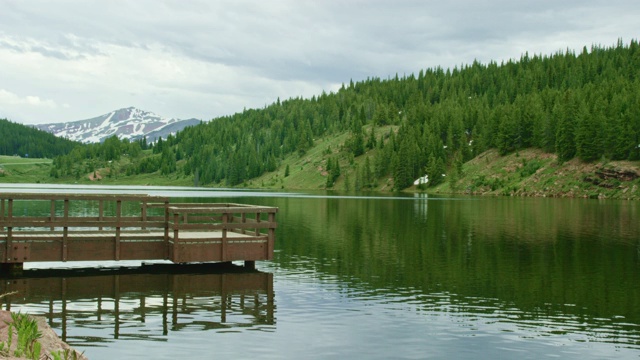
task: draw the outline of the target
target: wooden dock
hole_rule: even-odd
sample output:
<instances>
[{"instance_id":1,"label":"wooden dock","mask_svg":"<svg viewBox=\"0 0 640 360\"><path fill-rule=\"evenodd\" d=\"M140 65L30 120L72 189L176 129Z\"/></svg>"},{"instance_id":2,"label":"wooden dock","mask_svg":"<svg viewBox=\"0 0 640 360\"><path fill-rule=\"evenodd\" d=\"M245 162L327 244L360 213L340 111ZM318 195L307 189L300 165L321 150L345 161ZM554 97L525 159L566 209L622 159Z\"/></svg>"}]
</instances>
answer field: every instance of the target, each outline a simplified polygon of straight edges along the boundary
<instances>
[{"instance_id":1,"label":"wooden dock","mask_svg":"<svg viewBox=\"0 0 640 360\"><path fill-rule=\"evenodd\" d=\"M274 247L277 208L272 207L227 203L171 203L169 198L140 195L22 194L0 193L0 262L4 267L19 268L26 262L67 261L145 260L169 260L176 263L244 261L246 266L253 267L256 260L272 260Z\"/></svg>"}]
</instances>

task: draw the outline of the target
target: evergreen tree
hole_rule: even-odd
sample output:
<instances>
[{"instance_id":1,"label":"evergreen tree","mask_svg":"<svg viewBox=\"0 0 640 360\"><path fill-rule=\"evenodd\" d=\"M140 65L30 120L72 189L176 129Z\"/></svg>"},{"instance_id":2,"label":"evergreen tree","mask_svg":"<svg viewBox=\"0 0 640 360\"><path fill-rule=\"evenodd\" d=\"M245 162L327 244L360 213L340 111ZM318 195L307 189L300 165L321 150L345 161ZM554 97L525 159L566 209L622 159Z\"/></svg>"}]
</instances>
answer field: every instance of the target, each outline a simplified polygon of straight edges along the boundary
<instances>
[{"instance_id":1,"label":"evergreen tree","mask_svg":"<svg viewBox=\"0 0 640 360\"><path fill-rule=\"evenodd\" d=\"M577 124L575 132L576 152L577 156L582 160L587 162L597 160L603 152L602 143L602 136L603 134L601 125L597 119L596 121L597 115L590 113L583 101L579 106L577 117Z\"/></svg>"},{"instance_id":2,"label":"evergreen tree","mask_svg":"<svg viewBox=\"0 0 640 360\"><path fill-rule=\"evenodd\" d=\"M566 108L562 108L561 103L556 103L554 110L554 117L556 117L558 123L557 127L555 144L556 146L556 152L558 156L558 160L562 162L572 159L576 153L574 132L573 109L565 103Z\"/></svg>"},{"instance_id":3,"label":"evergreen tree","mask_svg":"<svg viewBox=\"0 0 640 360\"><path fill-rule=\"evenodd\" d=\"M443 182L444 176L444 162L440 157L436 157L434 154L429 155L429 160L427 166L426 172L429 178L429 186L434 186L438 185Z\"/></svg>"},{"instance_id":4,"label":"evergreen tree","mask_svg":"<svg viewBox=\"0 0 640 360\"><path fill-rule=\"evenodd\" d=\"M369 157L366 157L364 166L362 169L362 178L361 176L363 186L368 187L370 188L375 186L374 181L374 177L371 168Z\"/></svg>"}]
</instances>

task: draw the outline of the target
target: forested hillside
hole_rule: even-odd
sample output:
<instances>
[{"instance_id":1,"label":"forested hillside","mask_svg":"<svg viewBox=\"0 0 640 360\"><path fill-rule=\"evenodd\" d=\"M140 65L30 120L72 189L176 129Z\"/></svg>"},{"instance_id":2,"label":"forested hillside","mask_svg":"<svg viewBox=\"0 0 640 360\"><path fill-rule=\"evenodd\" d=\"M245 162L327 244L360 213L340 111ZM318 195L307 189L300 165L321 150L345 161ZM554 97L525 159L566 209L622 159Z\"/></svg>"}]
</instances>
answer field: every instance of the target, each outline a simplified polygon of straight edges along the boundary
<instances>
[{"instance_id":1,"label":"forested hillside","mask_svg":"<svg viewBox=\"0 0 640 360\"><path fill-rule=\"evenodd\" d=\"M88 159L115 159L122 154L137 153L118 171L128 174L154 172L192 177L200 184L223 184L232 186L276 169L287 156L303 156L320 139L349 134L339 149L328 149L325 167L329 177L340 176L340 166L359 163L352 160L366 156L366 166L360 167L358 174L365 187L367 183L383 176L393 178L393 188L403 189L425 173L429 175L431 187L441 182L445 173L455 177L460 175L462 164L493 147L502 155L526 148L538 148L556 154L559 163L578 157L581 161L640 159L640 52L637 41L633 40L628 45L621 42L612 47L591 46L578 53L561 51L549 56L523 54L520 59L501 63L482 64L478 62L451 69L429 68L407 76L384 79L374 78L345 84L335 93L324 93L309 99L297 98L276 102L262 109L253 109L188 128L154 147L152 155L140 156L136 145L122 144L116 139L97 145L89 152L79 149L69 155L56 160L57 175L70 174Z\"/></svg>"},{"instance_id":2,"label":"forested hillside","mask_svg":"<svg viewBox=\"0 0 640 360\"><path fill-rule=\"evenodd\" d=\"M63 138L59 138L47 132L39 130L19 124L14 123L5 119L0 119L0 155L17 155L22 157L26 156L36 158L52 158L58 156L67 154L75 147L80 144Z\"/></svg>"}]
</instances>

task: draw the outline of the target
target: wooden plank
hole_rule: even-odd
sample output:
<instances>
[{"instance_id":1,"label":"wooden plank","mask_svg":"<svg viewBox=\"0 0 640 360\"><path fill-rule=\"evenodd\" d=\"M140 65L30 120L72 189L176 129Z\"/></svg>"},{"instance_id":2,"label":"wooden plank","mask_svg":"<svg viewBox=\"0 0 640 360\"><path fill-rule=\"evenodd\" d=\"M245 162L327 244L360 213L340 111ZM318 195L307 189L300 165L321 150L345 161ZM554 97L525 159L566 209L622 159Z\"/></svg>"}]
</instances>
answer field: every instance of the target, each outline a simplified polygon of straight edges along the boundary
<instances>
[{"instance_id":1,"label":"wooden plank","mask_svg":"<svg viewBox=\"0 0 640 360\"><path fill-rule=\"evenodd\" d=\"M276 213L278 208L262 207L228 207L224 208L208 207L176 207L172 205L168 207L169 211L172 213L187 213L196 214L209 213L213 214L218 213L227 213L231 214L236 213L240 214L243 213Z\"/></svg>"},{"instance_id":2,"label":"wooden plank","mask_svg":"<svg viewBox=\"0 0 640 360\"><path fill-rule=\"evenodd\" d=\"M100 241L83 241L81 242L73 241L69 244L68 257L68 261L101 261L114 260L114 254L113 252L115 240L114 237Z\"/></svg>"},{"instance_id":3,"label":"wooden plank","mask_svg":"<svg viewBox=\"0 0 640 360\"><path fill-rule=\"evenodd\" d=\"M161 232L138 233L133 233L123 232L121 235L121 242L125 241L134 240L145 240L164 241L164 234Z\"/></svg>"},{"instance_id":4,"label":"wooden plank","mask_svg":"<svg viewBox=\"0 0 640 360\"><path fill-rule=\"evenodd\" d=\"M171 203L171 207L177 207L192 208L196 207L217 208L240 207L264 207L259 205L242 204L230 203Z\"/></svg>"},{"instance_id":5,"label":"wooden plank","mask_svg":"<svg viewBox=\"0 0 640 360\"><path fill-rule=\"evenodd\" d=\"M191 215L188 216L188 221L191 223L209 223L222 222L222 215L216 216L207 215L203 216L195 216L191 214Z\"/></svg>"},{"instance_id":6,"label":"wooden plank","mask_svg":"<svg viewBox=\"0 0 640 360\"><path fill-rule=\"evenodd\" d=\"M148 201L154 201L162 203L169 200L167 197L145 195L127 194L51 194L29 193L0 193L0 199L31 200L92 200L97 201L101 200L110 201L114 201L118 200L135 202Z\"/></svg>"},{"instance_id":7,"label":"wooden plank","mask_svg":"<svg viewBox=\"0 0 640 360\"><path fill-rule=\"evenodd\" d=\"M226 257L227 261L247 260L251 261L262 260L266 260L264 255L266 246L266 243L233 243L228 245Z\"/></svg>"},{"instance_id":8,"label":"wooden plank","mask_svg":"<svg viewBox=\"0 0 640 360\"><path fill-rule=\"evenodd\" d=\"M191 244L176 244L176 252L174 255L174 262L180 263L189 262L198 262L221 261L225 261L225 259L222 255L222 249L221 244L216 245L212 244L203 244L199 245Z\"/></svg>"},{"instance_id":9,"label":"wooden plank","mask_svg":"<svg viewBox=\"0 0 640 360\"><path fill-rule=\"evenodd\" d=\"M152 260L163 259L165 254L165 246L164 241L161 236L160 239L149 241L121 241L121 260Z\"/></svg>"},{"instance_id":10,"label":"wooden plank","mask_svg":"<svg viewBox=\"0 0 640 360\"><path fill-rule=\"evenodd\" d=\"M62 240L61 238L57 240L35 242L31 242L30 257L29 261L62 261Z\"/></svg>"},{"instance_id":11,"label":"wooden plank","mask_svg":"<svg viewBox=\"0 0 640 360\"><path fill-rule=\"evenodd\" d=\"M80 218L70 218L67 220L60 218L54 222L49 221L48 218L42 218L42 221L36 219L28 220L23 220L14 218L14 220L4 222L3 226L34 228L54 228L66 226L72 228L98 228L99 231L102 228L114 228L118 226L125 228L136 228L140 229L145 228L151 228L164 229L165 224L164 221L158 221L148 222L143 225L139 218L123 218L119 221L115 220L101 221L90 219L84 221Z\"/></svg>"},{"instance_id":12,"label":"wooden plank","mask_svg":"<svg viewBox=\"0 0 640 360\"><path fill-rule=\"evenodd\" d=\"M179 230L221 230L228 229L226 230L235 229L264 229L277 228L277 223L273 222L265 222L258 223L248 223L244 224L240 223L230 223L208 224L181 224L177 225Z\"/></svg>"},{"instance_id":13,"label":"wooden plank","mask_svg":"<svg viewBox=\"0 0 640 360\"><path fill-rule=\"evenodd\" d=\"M201 238L208 238L212 237L220 239L222 238L222 231L206 231L184 231L180 232L180 236L179 240L191 240ZM259 236L237 233L238 232L227 231L227 238L262 238L266 239L268 237L266 234L262 234ZM175 240L172 236L171 240Z\"/></svg>"}]
</instances>

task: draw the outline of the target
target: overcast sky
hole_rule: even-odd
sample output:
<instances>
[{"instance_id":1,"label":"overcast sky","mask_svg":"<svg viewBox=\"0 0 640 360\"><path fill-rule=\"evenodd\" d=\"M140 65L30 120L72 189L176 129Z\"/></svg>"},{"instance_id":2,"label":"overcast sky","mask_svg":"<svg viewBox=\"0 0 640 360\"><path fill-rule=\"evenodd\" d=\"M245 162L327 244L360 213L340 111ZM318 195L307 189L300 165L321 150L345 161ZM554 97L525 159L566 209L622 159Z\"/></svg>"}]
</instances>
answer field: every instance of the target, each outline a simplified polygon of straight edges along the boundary
<instances>
[{"instance_id":1,"label":"overcast sky","mask_svg":"<svg viewBox=\"0 0 640 360\"><path fill-rule=\"evenodd\" d=\"M133 106L167 117L209 119L273 103L277 98L306 97L337 90L341 84L373 77L387 78L391 76L418 73L420 69L468 64L476 59L484 63L518 58L525 52L548 55L567 48L578 50L596 44L611 46L620 38L626 43L638 38L640 5L637 0L620 1L570 0L518 1L514 0L362 1L289 0L275 1L174 1L0 0L0 117L27 124L70 121L91 118L120 108Z\"/></svg>"}]
</instances>

